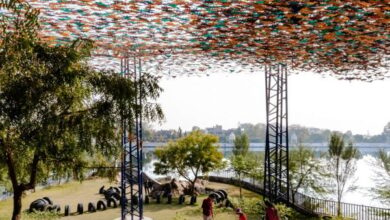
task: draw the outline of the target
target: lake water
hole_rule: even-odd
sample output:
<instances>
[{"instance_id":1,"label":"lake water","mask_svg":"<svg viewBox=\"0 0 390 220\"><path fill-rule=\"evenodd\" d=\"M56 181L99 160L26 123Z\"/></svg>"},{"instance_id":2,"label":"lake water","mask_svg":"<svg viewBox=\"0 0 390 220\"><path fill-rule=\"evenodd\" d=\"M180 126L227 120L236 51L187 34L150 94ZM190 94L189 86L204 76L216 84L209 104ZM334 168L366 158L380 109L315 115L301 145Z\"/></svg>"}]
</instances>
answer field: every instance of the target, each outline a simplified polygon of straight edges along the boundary
<instances>
[{"instance_id":1,"label":"lake water","mask_svg":"<svg viewBox=\"0 0 390 220\"><path fill-rule=\"evenodd\" d=\"M386 152L390 152L390 143L354 143L354 146L358 148L362 155L376 155L382 149L386 151ZM303 143L302 145L312 148L316 153L326 152L328 149L328 143L324 142L325 143ZM144 142L143 145L144 152L150 152L154 151L156 147L166 146L166 143L158 142ZM219 143L220 151L226 154L230 154L234 147L233 143ZM257 152L264 152L265 147L265 143L250 143L250 151ZM290 149L295 148L291 144Z\"/></svg>"},{"instance_id":2,"label":"lake water","mask_svg":"<svg viewBox=\"0 0 390 220\"><path fill-rule=\"evenodd\" d=\"M355 184L358 188L356 191L351 192L347 192L343 200L345 202L364 205L371 206L386 208L390 208L390 204L385 204L381 202L376 199L374 199L374 195L372 193L372 188L375 188L375 179L378 178L377 173L381 173L381 169L378 169L377 164L376 158L370 155L364 155L357 163L357 170L355 174L356 181ZM383 177L387 176L384 173Z\"/></svg>"}]
</instances>

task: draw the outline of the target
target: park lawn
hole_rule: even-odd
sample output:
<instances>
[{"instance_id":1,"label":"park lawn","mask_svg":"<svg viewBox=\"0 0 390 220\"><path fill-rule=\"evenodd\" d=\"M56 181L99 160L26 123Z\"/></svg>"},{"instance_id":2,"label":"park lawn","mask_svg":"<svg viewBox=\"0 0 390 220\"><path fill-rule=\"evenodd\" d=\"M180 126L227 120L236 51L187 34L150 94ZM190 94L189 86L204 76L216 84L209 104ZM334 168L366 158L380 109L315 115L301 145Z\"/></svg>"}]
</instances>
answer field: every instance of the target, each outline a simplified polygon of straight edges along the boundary
<instances>
[{"instance_id":1,"label":"park lawn","mask_svg":"<svg viewBox=\"0 0 390 220\"><path fill-rule=\"evenodd\" d=\"M111 184L105 179L93 179L81 182L72 182L37 190L35 193L28 193L23 199L23 210L28 209L31 202L42 197L47 196L51 198L55 204L61 205L61 213L63 213L64 205L70 205L70 212L75 212L78 203L83 203L84 209L85 211L89 202L93 202L95 205L98 200L104 198L97 192L102 185L109 186L114 186L117 184ZM205 196L200 196L196 205L178 205L176 200L174 199L173 204L167 204L165 199L162 204L155 204L155 201L151 200L151 204L144 206L144 215L153 218L153 220L190 220L201 219L201 210L200 205ZM87 220L91 219L96 220L108 220L118 218L120 215L120 208L110 209L104 211L99 211L95 213L86 213L82 215L74 215L67 217L62 217L61 220ZM11 218L12 210L12 199L8 199L0 202L0 220L7 220ZM237 187L229 185L217 183L209 183L208 186L215 189L225 189L231 197L239 196L239 191ZM217 209L214 220L233 220L237 218L232 210L227 210ZM262 198L257 194L243 189L243 196L249 198ZM23 219L30 219L27 215L23 215ZM186 203L188 204L190 198L186 198ZM257 218L251 217L248 219L259 219Z\"/></svg>"},{"instance_id":2,"label":"park lawn","mask_svg":"<svg viewBox=\"0 0 390 220\"><path fill-rule=\"evenodd\" d=\"M93 179L80 182L75 182L75 181L59 185L52 186L44 189L38 189L33 193L28 193L23 197L22 202L22 210L28 209L31 202L42 197L47 196L52 199L54 204L60 205L63 212L63 210L65 205L69 205L72 212L75 211L78 203L84 203L84 209L86 209L88 203L92 202L96 203L99 199L103 198L102 195L98 194L99 188L103 185L107 186L112 185L105 179ZM0 201L0 220L8 220L11 218L12 214L13 203L12 199L8 199L4 201ZM26 220L26 217L22 218Z\"/></svg>"}]
</instances>

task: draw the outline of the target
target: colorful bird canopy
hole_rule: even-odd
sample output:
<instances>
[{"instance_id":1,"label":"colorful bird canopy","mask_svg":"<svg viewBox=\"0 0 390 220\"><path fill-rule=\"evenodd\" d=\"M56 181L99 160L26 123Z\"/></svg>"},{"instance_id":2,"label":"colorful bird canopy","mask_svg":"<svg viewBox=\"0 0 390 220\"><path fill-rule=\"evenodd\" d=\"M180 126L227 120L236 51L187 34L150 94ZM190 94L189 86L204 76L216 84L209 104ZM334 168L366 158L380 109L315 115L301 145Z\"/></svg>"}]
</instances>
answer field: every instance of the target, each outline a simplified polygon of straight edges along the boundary
<instances>
[{"instance_id":1,"label":"colorful bird canopy","mask_svg":"<svg viewBox=\"0 0 390 220\"><path fill-rule=\"evenodd\" d=\"M293 1L279 0L266 0L262 1L250 0L29 0L28 2L32 7L40 10L41 38L49 43L61 45L78 38L86 38L94 40L96 48L93 65L114 66L119 64L118 58L133 56L141 57L155 66L154 71L172 74L201 72L205 70L220 71L220 66L228 67L223 70L232 72L245 70L256 71L264 64L271 65L282 64L299 71L330 72L341 78L366 80L381 79L387 76L389 68L390 26L390 5L388 0L297 0ZM7 14L4 9L0 14Z\"/></svg>"}]
</instances>

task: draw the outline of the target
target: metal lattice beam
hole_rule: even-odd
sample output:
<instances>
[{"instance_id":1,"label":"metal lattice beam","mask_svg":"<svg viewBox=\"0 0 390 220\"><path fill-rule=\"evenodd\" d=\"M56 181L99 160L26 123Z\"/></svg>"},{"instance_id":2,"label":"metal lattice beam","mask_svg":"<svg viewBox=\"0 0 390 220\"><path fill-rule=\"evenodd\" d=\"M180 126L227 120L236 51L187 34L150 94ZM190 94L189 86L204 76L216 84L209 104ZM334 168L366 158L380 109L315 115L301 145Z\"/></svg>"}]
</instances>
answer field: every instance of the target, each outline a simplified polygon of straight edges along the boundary
<instances>
[{"instance_id":1,"label":"metal lattice beam","mask_svg":"<svg viewBox=\"0 0 390 220\"><path fill-rule=\"evenodd\" d=\"M289 202L290 193L289 174L288 159L289 161L288 126L287 78L287 66L280 64L279 65L269 66L265 66L266 98L266 119L267 121L266 132L264 178L264 189L267 196L271 201L280 201Z\"/></svg>"},{"instance_id":2,"label":"metal lattice beam","mask_svg":"<svg viewBox=\"0 0 390 220\"><path fill-rule=\"evenodd\" d=\"M133 109L135 106L135 111L130 111L134 113L130 117L130 122L127 120L123 120L122 124L123 128L122 141L123 150L121 172L121 220L129 219L133 220L143 219L143 194L142 163L142 103L142 92L140 80L142 73L142 64L141 59L134 56L132 59L128 58L123 58L121 61L121 74L126 78L134 79L135 85L135 97L128 97L133 100Z\"/></svg>"}]
</instances>

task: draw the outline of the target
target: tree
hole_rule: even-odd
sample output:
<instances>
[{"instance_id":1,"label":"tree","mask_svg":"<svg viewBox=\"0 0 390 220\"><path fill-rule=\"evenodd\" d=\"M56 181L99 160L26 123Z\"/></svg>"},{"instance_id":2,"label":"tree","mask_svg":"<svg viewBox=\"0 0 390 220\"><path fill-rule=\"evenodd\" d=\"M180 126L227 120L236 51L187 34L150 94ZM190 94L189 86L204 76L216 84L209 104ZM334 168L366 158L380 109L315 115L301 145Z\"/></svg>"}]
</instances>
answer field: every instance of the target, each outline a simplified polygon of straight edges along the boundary
<instances>
[{"instance_id":1,"label":"tree","mask_svg":"<svg viewBox=\"0 0 390 220\"><path fill-rule=\"evenodd\" d=\"M190 133L186 136L175 141L169 141L166 147L158 148L154 151L158 161L154 163L155 168L154 173L165 175L169 173L176 173L191 183L190 191L194 194L194 186L200 174L204 175L211 171L218 169L223 168L224 164L222 160L224 155L218 151L219 146L215 145L218 143L218 137L213 135L205 134L198 130L197 130Z\"/></svg>"},{"instance_id":2,"label":"tree","mask_svg":"<svg viewBox=\"0 0 390 220\"><path fill-rule=\"evenodd\" d=\"M181 127L179 127L178 130L178 138L181 138L183 135Z\"/></svg>"},{"instance_id":3,"label":"tree","mask_svg":"<svg viewBox=\"0 0 390 220\"><path fill-rule=\"evenodd\" d=\"M239 186L240 198L242 198L242 186L241 182L243 177L245 176L259 178L257 175L259 174L261 175L262 174L261 169L261 164L259 161L257 156L253 154L247 154L245 155L234 155L231 159L231 166L237 177L239 181Z\"/></svg>"},{"instance_id":4,"label":"tree","mask_svg":"<svg viewBox=\"0 0 390 220\"><path fill-rule=\"evenodd\" d=\"M341 217L341 202L344 192L350 190L354 190L354 186L347 186L347 183L351 180L355 173L356 169L356 159L358 159L360 155L359 151L350 143L346 147L342 135L335 132L333 132L330 137L328 153L328 158L327 162L331 178L334 179L336 189L334 190L336 194L337 200L337 215Z\"/></svg>"},{"instance_id":5,"label":"tree","mask_svg":"<svg viewBox=\"0 0 390 220\"><path fill-rule=\"evenodd\" d=\"M261 152L257 153L253 152L254 153L250 153L247 155L254 164L254 168L245 173L245 175L253 180L259 181L263 181L264 179L264 152Z\"/></svg>"},{"instance_id":6,"label":"tree","mask_svg":"<svg viewBox=\"0 0 390 220\"><path fill-rule=\"evenodd\" d=\"M376 187L372 189L375 194L377 199L381 200L382 202L390 204L390 155L387 154L385 150L380 150L378 156L379 154L378 161L377 160L379 169L380 168L376 174L377 178L376 179Z\"/></svg>"},{"instance_id":7,"label":"tree","mask_svg":"<svg viewBox=\"0 0 390 220\"><path fill-rule=\"evenodd\" d=\"M289 165L290 185L292 194L293 202L296 194L300 190L311 191L316 193L321 194L326 192L326 188L321 185L327 175L326 174L323 166L319 160L315 158L314 152L309 148L301 144L299 144L297 148L291 148L289 156Z\"/></svg>"},{"instance_id":8,"label":"tree","mask_svg":"<svg viewBox=\"0 0 390 220\"><path fill-rule=\"evenodd\" d=\"M244 173L248 173L251 170L255 168L255 161L250 159L252 159L252 157L248 157L249 145L249 139L247 135L248 134L242 133L244 134L240 134L235 137L234 142L233 155L231 159L231 165L239 181L240 195L240 199L242 196L242 188L241 184L242 178ZM247 126L251 126L250 124L246 124Z\"/></svg>"},{"instance_id":9,"label":"tree","mask_svg":"<svg viewBox=\"0 0 390 220\"><path fill-rule=\"evenodd\" d=\"M39 28L38 18L39 12L33 9L24 1L9 0L11 1L1 1L0 8L6 10L15 16L8 17L3 14L0 18L0 155L0 167L6 168L13 191L13 220L21 219L22 195L26 190L34 189L36 184L54 175L63 175L71 173L74 178L83 179L83 170L88 164L88 160L98 153L109 161L120 156L120 132L117 131L121 120L132 123L135 112L141 110L145 117L152 120L162 118L161 107L149 101L155 100L161 91L156 78L146 74L137 82L121 78L118 74L96 72L88 67L85 61L90 57L93 46L93 42L86 40L77 40L67 45L61 46L50 46L40 40L37 36ZM135 101L136 94L142 94L141 98L145 104L142 109Z\"/></svg>"},{"instance_id":10,"label":"tree","mask_svg":"<svg viewBox=\"0 0 390 220\"><path fill-rule=\"evenodd\" d=\"M234 140L234 144L233 153L235 155L239 155L246 156L249 150L249 140L248 135L244 133L244 134L237 135Z\"/></svg>"}]
</instances>

